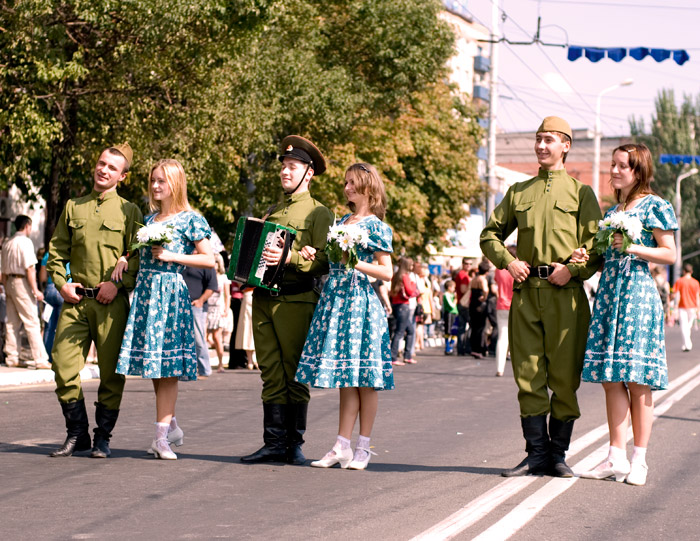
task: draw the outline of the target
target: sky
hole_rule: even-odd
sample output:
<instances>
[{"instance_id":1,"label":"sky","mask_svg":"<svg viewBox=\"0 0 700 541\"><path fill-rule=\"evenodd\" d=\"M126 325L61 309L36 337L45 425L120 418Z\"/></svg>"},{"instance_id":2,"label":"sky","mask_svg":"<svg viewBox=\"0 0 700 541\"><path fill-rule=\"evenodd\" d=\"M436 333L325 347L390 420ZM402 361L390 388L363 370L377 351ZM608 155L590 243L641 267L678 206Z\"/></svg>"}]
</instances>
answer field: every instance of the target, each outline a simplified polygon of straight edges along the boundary
<instances>
[{"instance_id":1,"label":"sky","mask_svg":"<svg viewBox=\"0 0 700 541\"><path fill-rule=\"evenodd\" d=\"M547 43L602 47L685 49L691 58L680 67L671 58L659 63L649 56L640 61L627 57L618 63L606 57L595 63L583 57L572 62L567 59L567 48L538 45L519 45L499 44L499 101L497 107L497 125L500 132L533 131L545 116L554 115L567 119L573 129L594 129L596 100L600 91L631 78L634 83L604 94L601 100L601 129L604 136L629 135L629 117L643 119L647 132L655 107L655 100L662 90L673 89L678 105L686 94L700 100L700 1L694 0L460 0L477 23L492 29L492 2L497 2L505 22L500 20L500 34L511 41L531 41L536 33L538 14L541 18L540 40ZM484 44L484 51L488 56L490 44Z\"/></svg>"}]
</instances>

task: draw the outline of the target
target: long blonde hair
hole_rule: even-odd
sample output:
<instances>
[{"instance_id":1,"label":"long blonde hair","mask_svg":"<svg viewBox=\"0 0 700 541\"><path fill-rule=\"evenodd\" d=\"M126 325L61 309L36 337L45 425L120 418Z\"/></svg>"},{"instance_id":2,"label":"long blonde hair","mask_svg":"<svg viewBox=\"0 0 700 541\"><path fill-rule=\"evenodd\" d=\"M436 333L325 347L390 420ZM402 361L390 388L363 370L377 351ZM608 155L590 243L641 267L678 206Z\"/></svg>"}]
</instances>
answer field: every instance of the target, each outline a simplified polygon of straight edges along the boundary
<instances>
[{"instance_id":1,"label":"long blonde hair","mask_svg":"<svg viewBox=\"0 0 700 541\"><path fill-rule=\"evenodd\" d=\"M345 173L346 177L352 179L355 189L359 194L367 196L369 200L370 211L380 219L383 220L386 212L387 201L385 189L384 185L378 172L375 167L367 163L356 163L348 168ZM354 213L355 209L355 204L349 201L348 206Z\"/></svg>"},{"instance_id":2,"label":"long blonde hair","mask_svg":"<svg viewBox=\"0 0 700 541\"><path fill-rule=\"evenodd\" d=\"M167 182L172 194L172 201L171 210L177 212L187 210L191 210L188 200L187 193L187 184L186 175L183 166L176 159L162 159L151 168L148 183L149 205L151 211L161 211L161 202L153 199L151 184L154 171L159 168L162 169Z\"/></svg>"}]
</instances>

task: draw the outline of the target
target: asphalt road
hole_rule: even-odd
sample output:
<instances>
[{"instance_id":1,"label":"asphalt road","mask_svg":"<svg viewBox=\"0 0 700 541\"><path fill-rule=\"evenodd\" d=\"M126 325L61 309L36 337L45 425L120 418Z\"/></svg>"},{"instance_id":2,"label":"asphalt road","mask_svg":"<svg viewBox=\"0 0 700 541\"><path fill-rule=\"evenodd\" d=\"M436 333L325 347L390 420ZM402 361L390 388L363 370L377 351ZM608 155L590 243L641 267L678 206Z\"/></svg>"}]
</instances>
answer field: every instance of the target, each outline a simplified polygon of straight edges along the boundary
<instances>
[{"instance_id":1,"label":"asphalt road","mask_svg":"<svg viewBox=\"0 0 700 541\"><path fill-rule=\"evenodd\" d=\"M606 481L536 477L507 480L498 475L502 469L517 464L524 455L515 389L509 364L504 378L495 378L495 361L443 356L438 348L418 356L419 364L396 368L396 390L383 393L371 445L377 453L367 471L323 470L302 466L241 464L237 458L260 447L262 428L259 373L236 370L180 386L177 416L186 436L177 461L159 461L144 453L153 436L154 400L150 382L129 378L119 421L112 441L113 457L104 461L86 457L50 458L46 454L64 439L64 425L51 384L0 389L0 539L32 539L383 539L468 539L567 540L697 539L700 530L699 495L700 370L688 375L700 362L699 352L681 353L679 332L676 327L667 332L670 379L684 382L657 400L659 408L668 401L655 425L647 458L650 468L648 486L638 487ZM569 463L573 467L607 442L603 390L598 384L583 384L578 395L583 415L576 425ZM334 442L337 428L337 392L313 390L305 450L308 460L321 457ZM86 402L94 402L97 382L86 382Z\"/></svg>"}]
</instances>

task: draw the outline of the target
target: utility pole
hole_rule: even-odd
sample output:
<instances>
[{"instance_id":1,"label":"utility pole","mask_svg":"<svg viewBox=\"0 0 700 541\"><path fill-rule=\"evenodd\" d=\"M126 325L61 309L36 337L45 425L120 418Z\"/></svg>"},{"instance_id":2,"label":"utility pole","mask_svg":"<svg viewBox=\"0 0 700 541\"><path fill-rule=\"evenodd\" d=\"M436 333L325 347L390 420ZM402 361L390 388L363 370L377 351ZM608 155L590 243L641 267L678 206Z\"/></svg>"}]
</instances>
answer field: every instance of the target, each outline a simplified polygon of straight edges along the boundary
<instances>
[{"instance_id":1,"label":"utility pole","mask_svg":"<svg viewBox=\"0 0 700 541\"><path fill-rule=\"evenodd\" d=\"M499 12L499 0L492 0L492 25L491 40L490 63L491 65L490 76L488 142L488 162L487 166L488 176L488 186L489 190L486 201L485 216L485 221L488 220L495 207L495 197L494 193L497 187L496 166L496 118L498 94L497 86L498 72L498 41L500 37L499 24L500 13Z\"/></svg>"}]
</instances>

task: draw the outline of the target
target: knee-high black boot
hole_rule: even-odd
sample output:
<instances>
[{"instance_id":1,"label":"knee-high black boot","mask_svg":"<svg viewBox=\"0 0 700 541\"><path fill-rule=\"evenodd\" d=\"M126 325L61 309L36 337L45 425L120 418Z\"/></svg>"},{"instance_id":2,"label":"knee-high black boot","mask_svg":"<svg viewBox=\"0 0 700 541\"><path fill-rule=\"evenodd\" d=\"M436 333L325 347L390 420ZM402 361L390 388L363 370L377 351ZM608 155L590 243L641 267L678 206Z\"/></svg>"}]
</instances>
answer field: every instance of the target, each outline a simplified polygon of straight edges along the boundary
<instances>
[{"instance_id":1,"label":"knee-high black boot","mask_svg":"<svg viewBox=\"0 0 700 541\"><path fill-rule=\"evenodd\" d=\"M96 422L97 426L94 430L94 437L93 446L91 452L91 457L96 458L106 458L110 456L111 452L109 446L109 441L111 437L111 433L116 423L119 414L119 410L110 410L106 408L98 402L96 402Z\"/></svg>"},{"instance_id":2,"label":"knee-high black boot","mask_svg":"<svg viewBox=\"0 0 700 541\"><path fill-rule=\"evenodd\" d=\"M303 436L306 429L308 407L308 403L296 403L287 405L287 461L289 464L302 465L307 461L302 452L301 448L304 442Z\"/></svg>"},{"instance_id":3,"label":"knee-high black boot","mask_svg":"<svg viewBox=\"0 0 700 541\"><path fill-rule=\"evenodd\" d=\"M264 417L264 432L263 434L264 446L254 453L240 458L241 462L248 463L271 462L286 462L287 452L287 432L285 420L286 409L287 405L283 404L269 404L263 403Z\"/></svg>"},{"instance_id":4,"label":"knee-high black boot","mask_svg":"<svg viewBox=\"0 0 700 541\"><path fill-rule=\"evenodd\" d=\"M549 425L549 431L551 442L551 474L555 477L569 478L574 476L572 469L565 463L565 454L569 447L574 424L574 420L565 422L550 416Z\"/></svg>"},{"instance_id":5,"label":"knee-high black boot","mask_svg":"<svg viewBox=\"0 0 700 541\"><path fill-rule=\"evenodd\" d=\"M67 438L61 447L52 452L49 456L54 457L66 457L71 456L74 452L78 452L90 450L91 446L91 439L89 433L88 419L84 399L78 401L69 403L61 403L62 410L65 420L67 432Z\"/></svg>"},{"instance_id":6,"label":"knee-high black boot","mask_svg":"<svg viewBox=\"0 0 700 541\"><path fill-rule=\"evenodd\" d=\"M502 476L508 477L543 474L548 473L550 469L550 442L547 430L547 415L526 417L521 418L521 423L524 437L526 441L526 451L528 455L523 461L514 468L502 472Z\"/></svg>"}]
</instances>

